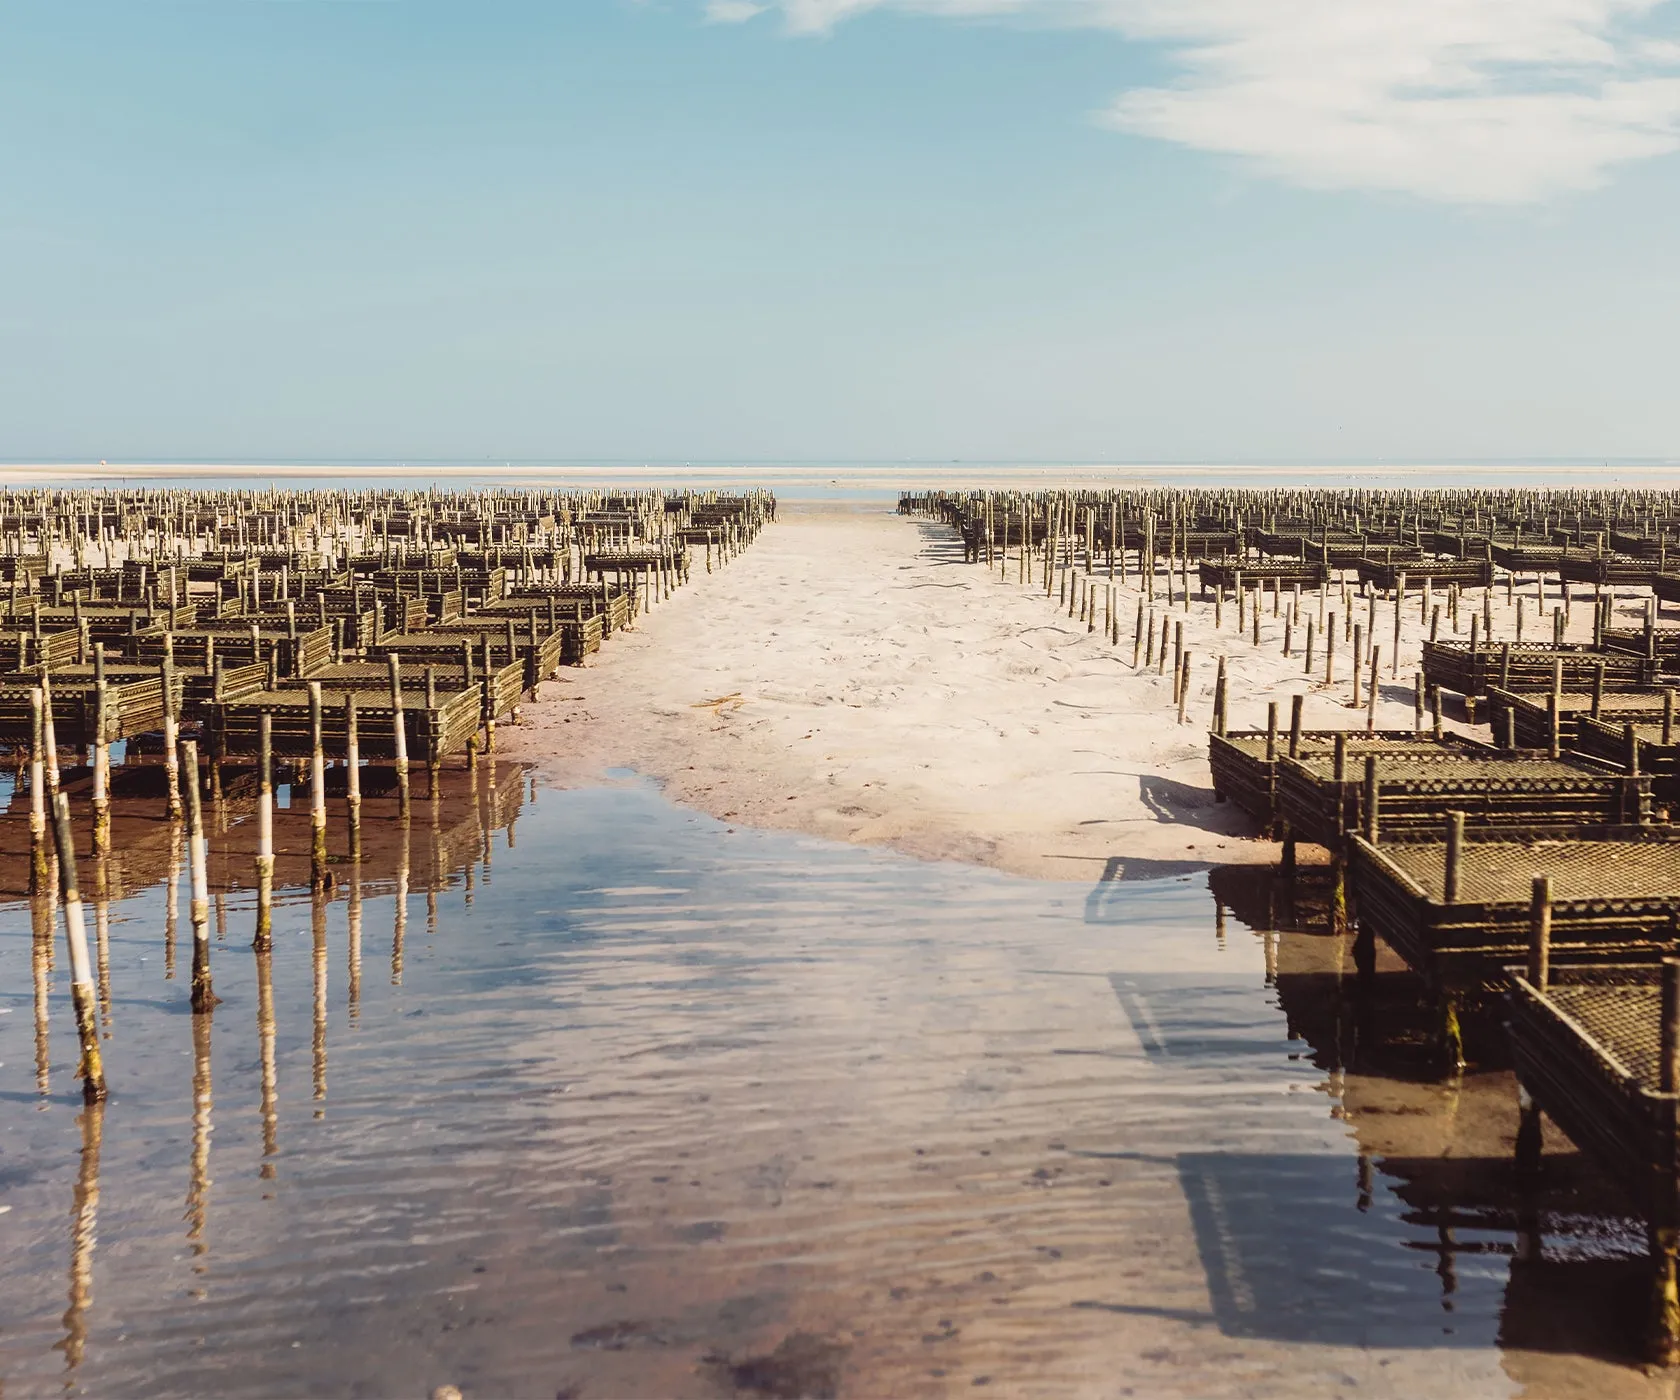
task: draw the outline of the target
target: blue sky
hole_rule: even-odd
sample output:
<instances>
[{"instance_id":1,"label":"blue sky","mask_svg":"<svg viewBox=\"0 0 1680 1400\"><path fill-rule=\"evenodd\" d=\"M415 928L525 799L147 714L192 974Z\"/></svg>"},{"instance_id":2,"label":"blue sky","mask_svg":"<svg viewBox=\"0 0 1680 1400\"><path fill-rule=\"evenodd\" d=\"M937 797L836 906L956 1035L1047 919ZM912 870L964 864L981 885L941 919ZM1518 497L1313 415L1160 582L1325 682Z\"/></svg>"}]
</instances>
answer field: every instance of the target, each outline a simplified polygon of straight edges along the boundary
<instances>
[{"instance_id":1,"label":"blue sky","mask_svg":"<svg viewBox=\"0 0 1680 1400\"><path fill-rule=\"evenodd\" d=\"M1635 0L1031 0L480 0L0 0L0 458L12 460L690 460L1351 461L1680 456L1680 183L1676 5Z\"/></svg>"}]
</instances>

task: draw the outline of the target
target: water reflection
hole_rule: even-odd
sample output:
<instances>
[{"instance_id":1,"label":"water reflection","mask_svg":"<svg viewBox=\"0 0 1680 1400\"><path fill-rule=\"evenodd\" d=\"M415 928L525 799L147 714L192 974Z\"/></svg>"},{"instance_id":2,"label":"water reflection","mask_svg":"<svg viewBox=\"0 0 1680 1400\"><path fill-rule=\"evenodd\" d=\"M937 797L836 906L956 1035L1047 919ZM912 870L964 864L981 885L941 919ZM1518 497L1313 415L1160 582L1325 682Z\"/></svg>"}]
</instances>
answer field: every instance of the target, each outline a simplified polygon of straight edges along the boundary
<instances>
[{"instance_id":1,"label":"water reflection","mask_svg":"<svg viewBox=\"0 0 1680 1400\"><path fill-rule=\"evenodd\" d=\"M254 945L256 968L258 1032L261 1070L262 1162L259 1176L270 1181L276 1176L274 1159L278 1154L278 1075L276 1051L276 1025L273 980L273 953L271 943L261 942Z\"/></svg>"},{"instance_id":2,"label":"water reflection","mask_svg":"<svg viewBox=\"0 0 1680 1400\"><path fill-rule=\"evenodd\" d=\"M1311 1179L1334 1165L1265 1156L1199 1156L1180 1163L1220 1324L1234 1334L1268 1333L1365 1344L1392 1323L1394 1297L1381 1275L1337 1254L1348 1245L1376 1256L1388 1240L1429 1261L1441 1317L1439 1345L1476 1345L1475 1327L1461 1325L1467 1288L1476 1310L1496 1287L1498 1338L1514 1354L1539 1351L1637 1361L1645 1280L1643 1227L1617 1189L1563 1139L1552 1140L1539 1178L1523 1178L1512 1167L1517 1117L1514 1077L1502 1067L1496 1012L1480 1027L1481 1068L1463 1076L1437 1080L1432 1045L1432 1007L1425 987L1383 948L1374 977L1361 979L1353 967L1352 936L1328 935L1319 909L1325 893L1310 880L1279 882L1268 872L1225 869L1209 877L1217 907L1231 909L1275 950L1266 959L1288 1037L1326 1077L1323 1085L1358 1144L1357 1167L1345 1190L1356 1214L1369 1217L1383 1204L1399 1227L1397 1239L1380 1223L1374 1236L1337 1220L1327 1204L1343 1193Z\"/></svg>"},{"instance_id":3,"label":"water reflection","mask_svg":"<svg viewBox=\"0 0 1680 1400\"><path fill-rule=\"evenodd\" d=\"M1265 872L1175 870L1164 878L1056 886L715 824L635 789L550 794L533 810L521 780L448 774L419 831L382 817L374 785L364 812L365 865L336 858L332 894L308 894L307 808L293 849L280 812L273 946L217 963L223 1025L181 1015L187 990L136 971L164 934L167 868L111 917L112 995L124 1022L106 1150L99 1317L121 1321L124 1345L94 1345L90 1293L81 1291L79 1383L103 1393L425 1393L446 1379L483 1393L759 1394L1089 1390L1092 1374L1124 1373L1139 1393L1331 1395L1358 1384L1391 1394L1462 1393L1584 1375L1594 1397L1647 1393L1637 1372L1590 1361L1625 1355L1601 1297L1584 1298L1642 1246L1577 1158L1554 1149L1533 1189L1508 1178L1515 1102L1497 1071L1443 1086L1426 1075L1416 990L1391 962L1361 988L1345 940L1325 935L1323 888L1279 885ZM0 1363L23 1391L43 1388L40 1360L72 1329L40 1314L31 1288L65 1270L62 1210L75 1168L68 1103L48 1098L22 1154L43 1189L15 1194L19 1265L0 1274ZM216 844L218 931L251 911L249 821L237 814ZM279 1188L280 1086L308 1075L314 1112L287 1118L285 1190ZM188 1312L157 1289L181 1255L181 1164L187 1162ZM362 939L390 919L392 985L361 979ZM216 1154L247 1165L214 1185L214 1289L210 1289L212 1073ZM0 1093L27 1049L0 1015ZM427 939L405 941L413 885L427 893ZM346 936L347 997L334 1005L330 948ZM473 878L475 904L445 897ZM522 841L494 842L518 815Z\"/></svg>"},{"instance_id":4,"label":"water reflection","mask_svg":"<svg viewBox=\"0 0 1680 1400\"><path fill-rule=\"evenodd\" d=\"M81 1139L79 1168L72 1203L68 1304L62 1322L65 1336L54 1346L63 1353L66 1373L73 1374L82 1363L88 1335L88 1312L93 1302L93 1266L100 1192L100 1161L105 1103L102 1099L85 1105L78 1119Z\"/></svg>"},{"instance_id":5,"label":"water reflection","mask_svg":"<svg viewBox=\"0 0 1680 1400\"><path fill-rule=\"evenodd\" d=\"M192 1036L194 1063L192 1087L192 1144L186 1206L187 1234L195 1275L206 1272L202 1257L209 1249L205 1238L208 1209L210 1140L212 1128L213 1095L211 1049L212 1012L204 1011L192 1015ZM194 1296L202 1296L196 1289Z\"/></svg>"},{"instance_id":6,"label":"water reflection","mask_svg":"<svg viewBox=\"0 0 1680 1400\"><path fill-rule=\"evenodd\" d=\"M181 871L181 832L178 826L172 826L169 849L169 858L165 884L165 926L164 951L165 980L174 980L178 929L179 901L179 886Z\"/></svg>"},{"instance_id":7,"label":"water reflection","mask_svg":"<svg viewBox=\"0 0 1680 1400\"><path fill-rule=\"evenodd\" d=\"M51 974L53 967L55 908L49 885L31 898L31 955L34 1002L34 1056L37 1092L44 1097L50 1092L50 1013L49 994Z\"/></svg>"},{"instance_id":8,"label":"water reflection","mask_svg":"<svg viewBox=\"0 0 1680 1400\"><path fill-rule=\"evenodd\" d=\"M358 1016L360 1005L362 957L362 880L360 859L355 859L352 863L347 885L347 993L349 1018L354 1023Z\"/></svg>"}]
</instances>

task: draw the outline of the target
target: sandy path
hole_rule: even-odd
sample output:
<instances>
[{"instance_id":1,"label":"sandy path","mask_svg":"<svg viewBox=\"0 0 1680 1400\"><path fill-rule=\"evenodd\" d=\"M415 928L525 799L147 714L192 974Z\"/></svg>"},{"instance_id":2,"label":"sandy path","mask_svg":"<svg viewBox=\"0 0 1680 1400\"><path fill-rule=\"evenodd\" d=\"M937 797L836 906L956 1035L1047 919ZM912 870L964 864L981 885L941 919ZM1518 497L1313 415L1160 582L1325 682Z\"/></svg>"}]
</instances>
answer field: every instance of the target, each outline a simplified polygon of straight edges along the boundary
<instances>
[{"instance_id":1,"label":"sandy path","mask_svg":"<svg viewBox=\"0 0 1680 1400\"><path fill-rule=\"evenodd\" d=\"M1303 688L1297 663L1283 662L1273 638L1256 650L1227 631L1215 636L1202 607L1189 614L1186 643L1200 659L1188 724L1177 725L1169 678L1131 669L1131 611L1116 649L1036 592L963 561L955 535L935 523L901 518L879 507L791 506L743 556L654 609L633 631L613 638L591 665L546 684L521 728L505 731L509 756L535 761L561 783L588 782L619 766L659 778L673 799L726 819L893 847L922 857L974 861L1025 875L1081 879L1104 873L1137 877L1169 871L1172 863L1270 860L1276 856L1240 812L1213 800L1205 753L1215 648L1232 655L1234 723L1264 714L1249 697ZM1359 724L1336 696L1311 700L1308 724ZM1380 716L1384 725L1410 726L1411 710L1397 688Z\"/></svg>"}]
</instances>

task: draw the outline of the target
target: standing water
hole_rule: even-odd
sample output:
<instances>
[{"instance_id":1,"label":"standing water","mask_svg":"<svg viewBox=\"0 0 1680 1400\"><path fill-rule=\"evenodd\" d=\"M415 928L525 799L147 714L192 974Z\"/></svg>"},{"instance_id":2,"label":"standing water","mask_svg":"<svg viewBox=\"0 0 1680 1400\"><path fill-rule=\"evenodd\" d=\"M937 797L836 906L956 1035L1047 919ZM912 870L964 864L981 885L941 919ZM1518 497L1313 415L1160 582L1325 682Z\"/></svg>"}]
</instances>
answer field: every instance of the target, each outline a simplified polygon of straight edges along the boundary
<instances>
[{"instance_id":1,"label":"standing water","mask_svg":"<svg viewBox=\"0 0 1680 1400\"><path fill-rule=\"evenodd\" d=\"M471 1396L1103 1394L1656 1394L1628 1361L1638 1345L1643 1231L1561 1141L1538 1184L1521 1192L1507 1165L1517 1114L1508 1073L1428 1078L1414 994L1395 972L1359 992L1347 948L1270 873L1110 865L1094 883L1050 883L725 825L671 806L646 785L540 792L508 769L480 802L415 811L324 897L293 887L276 909L272 955L253 953L254 896L238 888L216 900L213 1017L190 1014L185 880L165 823L124 843L131 870L97 912L109 1102L83 1107L61 931L44 903L0 904L0 1382L6 1395L419 1395L448 1382Z\"/></svg>"}]
</instances>

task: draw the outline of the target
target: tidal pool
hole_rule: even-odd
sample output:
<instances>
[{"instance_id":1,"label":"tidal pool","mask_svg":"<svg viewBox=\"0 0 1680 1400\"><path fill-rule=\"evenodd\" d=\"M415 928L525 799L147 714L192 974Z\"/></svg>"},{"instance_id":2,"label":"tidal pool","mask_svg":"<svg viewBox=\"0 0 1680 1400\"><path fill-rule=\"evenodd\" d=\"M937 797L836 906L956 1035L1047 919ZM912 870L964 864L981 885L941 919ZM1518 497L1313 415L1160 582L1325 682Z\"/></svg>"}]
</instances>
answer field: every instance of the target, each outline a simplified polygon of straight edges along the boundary
<instances>
[{"instance_id":1,"label":"tidal pool","mask_svg":"<svg viewBox=\"0 0 1680 1400\"><path fill-rule=\"evenodd\" d=\"M509 771L442 808L418 800L406 830L374 813L361 871L340 863L330 897L291 887L276 910L272 955L254 955L243 821L219 833L213 1016L190 1014L185 879L166 823L130 815L99 919L109 1102L82 1106L61 929L25 897L0 905L0 1380L4 1395L418 1396L448 1382L475 1396L1112 1394L1167 1395L1667 1394L1634 1366L1643 1299L1642 1232L1604 1182L1556 1140L1540 1183L1520 1190L1509 1169L1515 1085L1496 1068L1441 1084L1430 1078L1415 989L1391 967L1365 992L1311 897L1256 871L1104 867L1082 882L1047 883L723 824L669 805L647 784L548 791Z\"/></svg>"}]
</instances>

